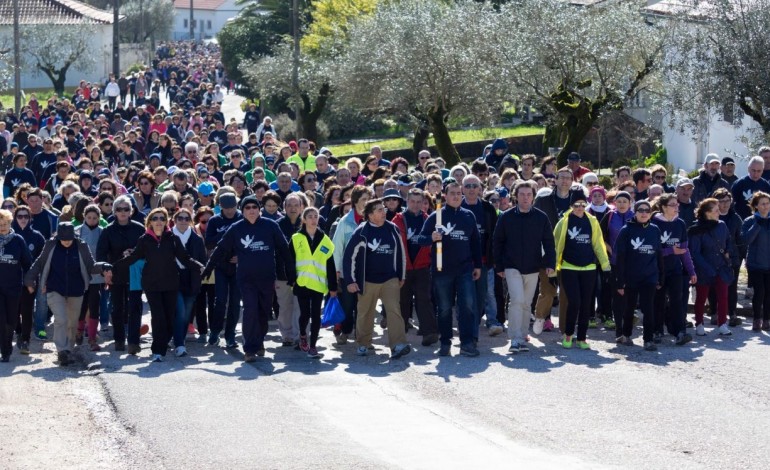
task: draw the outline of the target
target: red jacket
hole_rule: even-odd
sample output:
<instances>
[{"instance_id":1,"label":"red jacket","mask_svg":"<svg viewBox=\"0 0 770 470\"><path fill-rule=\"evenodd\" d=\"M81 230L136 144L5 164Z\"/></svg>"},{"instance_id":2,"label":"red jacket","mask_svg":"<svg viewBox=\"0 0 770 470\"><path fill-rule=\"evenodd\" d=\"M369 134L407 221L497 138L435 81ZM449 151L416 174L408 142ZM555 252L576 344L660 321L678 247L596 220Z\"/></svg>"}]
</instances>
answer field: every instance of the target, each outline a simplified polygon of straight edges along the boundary
<instances>
[{"instance_id":1,"label":"red jacket","mask_svg":"<svg viewBox=\"0 0 770 470\"><path fill-rule=\"evenodd\" d=\"M407 271L428 268L431 266L431 246L425 246L421 247L413 264L409 254L406 229L406 224L404 220L404 213L402 212L395 215L391 222L395 224L398 228L400 233L403 247L406 254L406 263ZM423 220L427 219L428 215L422 212Z\"/></svg>"}]
</instances>

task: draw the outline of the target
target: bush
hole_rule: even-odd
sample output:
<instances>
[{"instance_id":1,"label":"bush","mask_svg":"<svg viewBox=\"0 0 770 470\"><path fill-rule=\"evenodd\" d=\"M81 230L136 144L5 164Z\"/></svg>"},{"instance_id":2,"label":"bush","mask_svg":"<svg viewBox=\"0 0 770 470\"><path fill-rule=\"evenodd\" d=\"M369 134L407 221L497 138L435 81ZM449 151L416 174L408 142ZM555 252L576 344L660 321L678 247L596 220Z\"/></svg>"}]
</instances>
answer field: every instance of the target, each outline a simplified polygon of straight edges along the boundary
<instances>
[{"instance_id":1,"label":"bush","mask_svg":"<svg viewBox=\"0 0 770 470\"><path fill-rule=\"evenodd\" d=\"M285 142L293 140L297 140L295 121L290 118L287 114L279 114L273 118L273 124L278 134L278 139ZM317 124L318 130L318 141L322 142L328 139L329 133L329 129L325 121L319 120Z\"/></svg>"},{"instance_id":2,"label":"bush","mask_svg":"<svg viewBox=\"0 0 770 470\"><path fill-rule=\"evenodd\" d=\"M391 126L382 119L378 117L370 117L354 109L338 107L335 106L324 113L324 121L328 125L329 137L333 139L339 139L354 136L358 137L366 134L387 133L391 132Z\"/></svg>"},{"instance_id":3,"label":"bush","mask_svg":"<svg viewBox=\"0 0 770 470\"><path fill-rule=\"evenodd\" d=\"M136 73L137 72L144 71L146 67L145 65L140 63L138 63L131 65L126 71L127 75Z\"/></svg>"}]
</instances>

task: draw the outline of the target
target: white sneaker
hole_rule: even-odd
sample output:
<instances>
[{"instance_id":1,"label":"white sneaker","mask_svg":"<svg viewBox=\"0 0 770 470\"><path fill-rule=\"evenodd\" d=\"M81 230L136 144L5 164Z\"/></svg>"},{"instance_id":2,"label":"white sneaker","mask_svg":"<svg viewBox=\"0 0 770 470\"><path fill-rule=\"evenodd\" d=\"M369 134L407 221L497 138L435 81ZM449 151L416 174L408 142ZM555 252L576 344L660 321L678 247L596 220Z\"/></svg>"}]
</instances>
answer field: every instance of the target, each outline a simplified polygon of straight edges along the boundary
<instances>
[{"instance_id":1,"label":"white sneaker","mask_svg":"<svg viewBox=\"0 0 770 470\"><path fill-rule=\"evenodd\" d=\"M159 354L153 354L151 357L151 362L161 362L163 361L163 357Z\"/></svg>"},{"instance_id":2,"label":"white sneaker","mask_svg":"<svg viewBox=\"0 0 770 470\"><path fill-rule=\"evenodd\" d=\"M731 330L729 330L727 323L723 323L717 330L720 336L728 336L732 334Z\"/></svg>"},{"instance_id":3,"label":"white sneaker","mask_svg":"<svg viewBox=\"0 0 770 470\"><path fill-rule=\"evenodd\" d=\"M545 320L543 319L536 319L533 325L533 334L538 335L542 333L544 328Z\"/></svg>"},{"instance_id":4,"label":"white sneaker","mask_svg":"<svg viewBox=\"0 0 770 470\"><path fill-rule=\"evenodd\" d=\"M490 336L494 337L500 335L503 331L503 327L500 325L493 325L491 326L490 326L488 331Z\"/></svg>"},{"instance_id":5,"label":"white sneaker","mask_svg":"<svg viewBox=\"0 0 770 470\"><path fill-rule=\"evenodd\" d=\"M705 328L703 324L701 324L696 327L696 335L699 336L706 336Z\"/></svg>"},{"instance_id":6,"label":"white sneaker","mask_svg":"<svg viewBox=\"0 0 770 470\"><path fill-rule=\"evenodd\" d=\"M183 357L187 355L186 347L184 346L179 346L175 348L175 356L178 357Z\"/></svg>"}]
</instances>

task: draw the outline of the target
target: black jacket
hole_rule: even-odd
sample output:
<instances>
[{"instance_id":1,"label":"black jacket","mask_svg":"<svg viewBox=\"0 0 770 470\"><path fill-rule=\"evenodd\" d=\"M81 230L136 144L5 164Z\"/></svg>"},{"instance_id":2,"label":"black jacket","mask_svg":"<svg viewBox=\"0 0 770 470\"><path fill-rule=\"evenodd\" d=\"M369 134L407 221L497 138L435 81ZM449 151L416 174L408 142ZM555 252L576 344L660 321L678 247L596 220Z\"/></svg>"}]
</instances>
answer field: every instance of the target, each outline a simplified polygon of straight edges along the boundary
<instances>
[{"instance_id":1,"label":"black jacket","mask_svg":"<svg viewBox=\"0 0 770 470\"><path fill-rule=\"evenodd\" d=\"M502 272L506 269L516 269L522 274L529 274L536 273L543 268L555 269L556 256L553 230L547 216L540 210L533 207L528 213L521 213L515 208L505 211L498 219L493 238L494 265L496 272Z\"/></svg>"},{"instance_id":2,"label":"black jacket","mask_svg":"<svg viewBox=\"0 0 770 470\"><path fill-rule=\"evenodd\" d=\"M136 247L139 239L145 232L145 228L137 222L133 221L129 221L127 225L120 225L116 222L110 223L102 232L97 245L96 256L96 260L102 262L107 262L114 265L116 262L124 257L123 252L128 249L132 249ZM128 284L130 279L128 266L116 265L113 270L113 284Z\"/></svg>"},{"instance_id":3,"label":"black jacket","mask_svg":"<svg viewBox=\"0 0 770 470\"><path fill-rule=\"evenodd\" d=\"M194 269L179 269L179 275L180 285L179 289L182 294L188 296L195 296L200 292L201 280L200 270ZM193 231L192 232L186 244L182 244L191 258L202 264L206 264L207 254L203 239Z\"/></svg>"}]
</instances>

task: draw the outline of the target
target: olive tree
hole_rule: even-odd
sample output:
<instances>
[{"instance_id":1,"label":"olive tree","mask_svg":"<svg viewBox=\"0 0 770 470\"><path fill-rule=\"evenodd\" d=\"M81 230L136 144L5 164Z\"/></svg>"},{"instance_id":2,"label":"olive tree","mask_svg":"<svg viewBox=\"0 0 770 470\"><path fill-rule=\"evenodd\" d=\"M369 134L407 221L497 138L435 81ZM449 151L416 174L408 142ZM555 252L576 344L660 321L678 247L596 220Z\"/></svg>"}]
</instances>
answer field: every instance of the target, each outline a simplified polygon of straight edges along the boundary
<instances>
[{"instance_id":1,"label":"olive tree","mask_svg":"<svg viewBox=\"0 0 770 470\"><path fill-rule=\"evenodd\" d=\"M491 41L498 15L487 5L466 1L449 2L438 0L403 0L398 2L381 2L374 13L352 25L349 31L349 43L335 70L338 98L370 114L398 115L405 112L429 124L439 153L450 165L459 161L460 157L451 140L447 124L453 116L473 117L478 122L488 122L490 118L498 116L502 106L505 75L501 67L503 60L496 41Z\"/></svg>"},{"instance_id":2,"label":"olive tree","mask_svg":"<svg viewBox=\"0 0 770 470\"><path fill-rule=\"evenodd\" d=\"M499 26L495 31L510 63L508 79L522 102L532 105L548 118L544 142L544 153L551 147L562 147L559 157L560 164L564 163L568 154L578 150L583 140L602 114L610 110L622 110L626 100L656 84L663 47L670 32L647 22L641 10L646 1L603 2L583 7L561 0L514 0L500 7Z\"/></svg>"}]
</instances>

